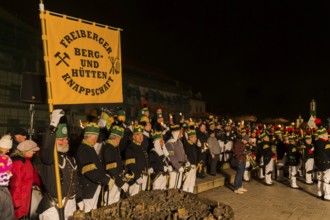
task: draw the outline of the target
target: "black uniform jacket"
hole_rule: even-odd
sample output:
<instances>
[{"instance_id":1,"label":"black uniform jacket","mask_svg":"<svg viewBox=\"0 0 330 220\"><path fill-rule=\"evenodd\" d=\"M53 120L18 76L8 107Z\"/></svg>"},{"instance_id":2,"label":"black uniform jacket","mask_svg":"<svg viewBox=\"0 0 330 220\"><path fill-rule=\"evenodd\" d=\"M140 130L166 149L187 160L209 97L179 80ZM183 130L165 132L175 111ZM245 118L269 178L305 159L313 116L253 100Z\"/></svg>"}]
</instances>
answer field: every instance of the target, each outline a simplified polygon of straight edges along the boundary
<instances>
[{"instance_id":1,"label":"black uniform jacket","mask_svg":"<svg viewBox=\"0 0 330 220\"><path fill-rule=\"evenodd\" d=\"M119 147L114 144L111 140L108 140L102 149L102 156L106 171L109 175L115 179L115 183L119 188L123 186L124 183L122 179L122 175L124 170L122 159L120 153Z\"/></svg>"},{"instance_id":2,"label":"black uniform jacket","mask_svg":"<svg viewBox=\"0 0 330 220\"><path fill-rule=\"evenodd\" d=\"M83 141L78 148L76 155L76 159L78 167L78 171L79 181L82 189L82 193L83 199L91 199L95 193L98 186L99 185L105 186L109 184L110 176L106 174L104 165L101 162L95 150L92 145Z\"/></svg>"}]
</instances>

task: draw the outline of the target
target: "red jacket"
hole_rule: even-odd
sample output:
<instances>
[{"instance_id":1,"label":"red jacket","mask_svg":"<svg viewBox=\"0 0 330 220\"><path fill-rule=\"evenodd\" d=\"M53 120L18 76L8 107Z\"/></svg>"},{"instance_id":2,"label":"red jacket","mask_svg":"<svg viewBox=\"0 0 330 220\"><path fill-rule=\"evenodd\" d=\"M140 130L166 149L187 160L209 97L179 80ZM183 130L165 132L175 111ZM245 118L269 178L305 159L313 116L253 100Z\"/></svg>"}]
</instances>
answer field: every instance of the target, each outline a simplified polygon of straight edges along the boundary
<instances>
[{"instance_id":1,"label":"red jacket","mask_svg":"<svg viewBox=\"0 0 330 220\"><path fill-rule=\"evenodd\" d=\"M34 169L30 160L30 158L24 158L15 156L17 157L12 157L13 161L12 173L13 175L10 182L10 191L14 205L15 213L15 217L19 219L24 216L28 215L30 208L31 197L33 181L33 177Z\"/></svg>"}]
</instances>

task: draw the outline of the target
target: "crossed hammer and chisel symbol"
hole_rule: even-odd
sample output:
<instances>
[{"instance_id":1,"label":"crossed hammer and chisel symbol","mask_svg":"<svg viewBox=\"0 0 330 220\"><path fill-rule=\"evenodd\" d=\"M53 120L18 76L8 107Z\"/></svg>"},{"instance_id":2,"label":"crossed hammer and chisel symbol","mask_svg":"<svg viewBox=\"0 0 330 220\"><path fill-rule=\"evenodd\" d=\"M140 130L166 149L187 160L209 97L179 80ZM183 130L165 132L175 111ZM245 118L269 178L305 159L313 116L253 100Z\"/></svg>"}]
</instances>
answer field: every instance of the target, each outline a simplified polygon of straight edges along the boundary
<instances>
[{"instance_id":1,"label":"crossed hammer and chisel symbol","mask_svg":"<svg viewBox=\"0 0 330 220\"><path fill-rule=\"evenodd\" d=\"M57 52L55 55L56 58L59 58L59 60L56 64L57 67L60 63L64 62L62 63L65 63L69 68L69 64L64 60L66 59L70 59L69 55L65 52L63 54L65 55L62 57L60 52Z\"/></svg>"}]
</instances>

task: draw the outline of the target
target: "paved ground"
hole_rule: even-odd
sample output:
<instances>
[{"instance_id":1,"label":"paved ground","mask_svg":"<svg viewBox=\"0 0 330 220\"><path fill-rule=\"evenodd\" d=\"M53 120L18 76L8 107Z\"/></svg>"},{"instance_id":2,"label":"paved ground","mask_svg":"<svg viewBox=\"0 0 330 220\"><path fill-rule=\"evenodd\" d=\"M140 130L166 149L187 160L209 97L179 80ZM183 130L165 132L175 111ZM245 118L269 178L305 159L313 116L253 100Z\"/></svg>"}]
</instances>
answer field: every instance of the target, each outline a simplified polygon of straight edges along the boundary
<instances>
[{"instance_id":1,"label":"paved ground","mask_svg":"<svg viewBox=\"0 0 330 220\"><path fill-rule=\"evenodd\" d=\"M298 181L298 185L302 188L298 189L293 189L289 187L289 183L286 181L283 183L274 181L274 186L265 186L262 181L253 179L249 182L244 182L243 186L249 191L243 194L235 194L233 191L232 186L224 186L212 189L198 194L199 196L204 197L230 205L233 209L235 214L235 220L280 220L284 219L295 220L330 220L330 202L317 197L317 185L307 185L300 181Z\"/></svg>"}]
</instances>

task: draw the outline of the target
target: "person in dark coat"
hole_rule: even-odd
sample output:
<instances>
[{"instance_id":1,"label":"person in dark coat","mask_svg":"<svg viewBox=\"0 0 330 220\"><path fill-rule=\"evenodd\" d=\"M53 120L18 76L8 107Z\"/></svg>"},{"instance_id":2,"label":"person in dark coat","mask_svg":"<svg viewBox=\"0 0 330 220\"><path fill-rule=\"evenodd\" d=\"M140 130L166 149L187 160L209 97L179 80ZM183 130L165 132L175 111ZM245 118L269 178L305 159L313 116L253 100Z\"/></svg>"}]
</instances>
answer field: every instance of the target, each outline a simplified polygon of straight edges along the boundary
<instances>
[{"instance_id":1,"label":"person in dark coat","mask_svg":"<svg viewBox=\"0 0 330 220\"><path fill-rule=\"evenodd\" d=\"M234 156L237 161L237 165L235 178L234 185L234 192L238 194L242 194L247 191L247 190L243 188L242 184L244 171L245 171L246 159L246 146L245 146L247 142L245 139L240 138L236 138L234 142L233 148L234 152Z\"/></svg>"},{"instance_id":2,"label":"person in dark coat","mask_svg":"<svg viewBox=\"0 0 330 220\"><path fill-rule=\"evenodd\" d=\"M60 182L63 204L65 203L64 210L64 218L68 220L68 217L73 215L73 213L76 209L76 204L83 210L82 199L82 192L78 181L77 166L75 159L69 155L69 149L70 149L68 137L68 131L64 112L60 109L56 109L52 112L52 116L50 130L47 130L44 134L40 152L40 159L41 163L40 170L40 175L45 191L42 200L41 200L37 209L37 213L39 213L39 219L42 220L54 219L55 220L60 219L58 211L55 206L58 206L57 187L56 187L54 155L54 147L56 146L58 161L58 166L61 178Z\"/></svg>"},{"instance_id":3,"label":"person in dark coat","mask_svg":"<svg viewBox=\"0 0 330 220\"><path fill-rule=\"evenodd\" d=\"M296 177L298 174L298 166L300 158L300 153L298 148L296 145L296 139L295 135L291 135L289 138L289 144L287 148L287 154L289 169L289 175L292 189L293 188L299 188L297 184L296 183Z\"/></svg>"},{"instance_id":4,"label":"person in dark coat","mask_svg":"<svg viewBox=\"0 0 330 220\"><path fill-rule=\"evenodd\" d=\"M197 140L196 132L195 129L189 129L186 131L187 137L187 141L184 142L184 150L190 165L189 167L185 166L186 170L185 171L183 185L182 190L188 192L193 193L196 181L196 173L198 161L198 148L196 144Z\"/></svg>"},{"instance_id":5,"label":"person in dark coat","mask_svg":"<svg viewBox=\"0 0 330 220\"><path fill-rule=\"evenodd\" d=\"M312 174L313 176L314 168L314 146L312 143L312 139L311 135L306 135L304 139L304 143L301 147L302 153L302 163L304 163L303 166L305 170L305 180L306 184L308 184L313 185Z\"/></svg>"},{"instance_id":6,"label":"person in dark coat","mask_svg":"<svg viewBox=\"0 0 330 220\"><path fill-rule=\"evenodd\" d=\"M261 151L261 155L263 159L264 168L265 174L265 184L269 186L273 185L272 179L271 176L273 171L274 165L274 157L275 153L274 153L272 148L273 144L270 140L269 136L265 133L263 133L260 135L260 139L261 141L259 150Z\"/></svg>"},{"instance_id":7,"label":"person in dark coat","mask_svg":"<svg viewBox=\"0 0 330 220\"><path fill-rule=\"evenodd\" d=\"M205 171L207 163L207 157L209 153L209 150L207 142L208 136L206 129L206 126L203 122L196 131L197 139L197 145L199 150L198 153L198 159L199 167L201 167L197 169L197 177L200 178L205 178L206 176Z\"/></svg>"},{"instance_id":8,"label":"person in dark coat","mask_svg":"<svg viewBox=\"0 0 330 220\"><path fill-rule=\"evenodd\" d=\"M315 142L314 158L316 167L317 168L318 190L318 196L320 197L324 197L325 200L330 200L330 143L328 139L328 134L325 128L321 128L317 131L318 137L318 138Z\"/></svg>"},{"instance_id":9,"label":"person in dark coat","mask_svg":"<svg viewBox=\"0 0 330 220\"><path fill-rule=\"evenodd\" d=\"M125 152L126 159L125 164L129 173L135 176L129 183L130 184L129 191L129 195L132 196L136 194L141 191L149 190L151 186L150 176L153 172L152 168L149 167L149 160L147 151L142 145L143 140L144 136L143 135L144 127L140 125L136 125L133 130L133 141L127 148Z\"/></svg>"},{"instance_id":10,"label":"person in dark coat","mask_svg":"<svg viewBox=\"0 0 330 220\"><path fill-rule=\"evenodd\" d=\"M117 112L117 118L115 124L116 125L124 129L124 133L123 136L120 141L119 146L120 151L122 160L125 160L125 153L126 149L131 142L132 142L132 138L133 134L132 132L126 124L126 112L122 109L118 109Z\"/></svg>"},{"instance_id":11,"label":"person in dark coat","mask_svg":"<svg viewBox=\"0 0 330 220\"><path fill-rule=\"evenodd\" d=\"M110 175L111 179L112 177L115 181L113 188L108 190L105 196L105 205L109 205L119 201L120 199L121 189L125 194L128 190L129 186L123 179L124 171L124 165L120 154L119 145L121 139L124 133L124 129L118 126L112 126L111 131L109 138L104 146L102 150L102 156L106 171Z\"/></svg>"},{"instance_id":12,"label":"person in dark coat","mask_svg":"<svg viewBox=\"0 0 330 220\"><path fill-rule=\"evenodd\" d=\"M84 204L84 211L88 212L92 210L98 208L97 205L98 199L101 192L101 187L112 189L114 182L114 180L106 173L104 165L101 162L100 158L97 154L93 146L97 142L99 133L99 126L94 123L88 123L84 130L84 138L78 149L75 157L77 162L78 170L79 182L81 186L82 192L82 196Z\"/></svg>"}]
</instances>

